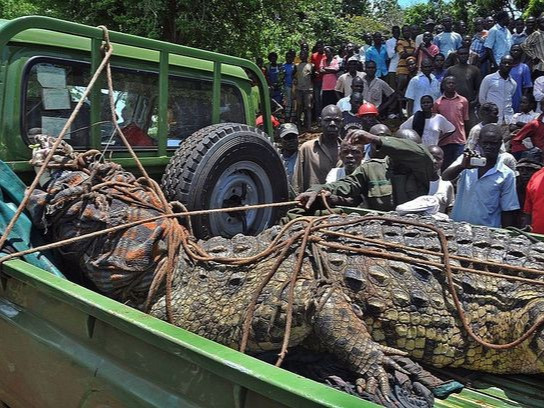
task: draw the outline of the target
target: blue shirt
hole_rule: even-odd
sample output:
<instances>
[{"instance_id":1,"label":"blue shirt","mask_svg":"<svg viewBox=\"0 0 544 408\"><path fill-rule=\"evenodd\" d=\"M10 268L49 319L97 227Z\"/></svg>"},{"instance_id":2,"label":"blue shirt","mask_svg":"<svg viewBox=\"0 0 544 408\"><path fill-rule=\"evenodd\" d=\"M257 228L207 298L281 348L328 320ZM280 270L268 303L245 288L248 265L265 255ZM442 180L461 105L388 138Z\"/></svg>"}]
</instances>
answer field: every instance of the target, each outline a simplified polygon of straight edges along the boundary
<instances>
[{"instance_id":1,"label":"blue shirt","mask_svg":"<svg viewBox=\"0 0 544 408\"><path fill-rule=\"evenodd\" d=\"M295 166L298 155L298 151L294 153L290 156L286 157L282 152L281 156L283 160L287 175L288 181L291 186L292 182L294 171Z\"/></svg>"},{"instance_id":2,"label":"blue shirt","mask_svg":"<svg viewBox=\"0 0 544 408\"><path fill-rule=\"evenodd\" d=\"M526 39L528 36L524 30L521 34L512 34L512 45L519 45L523 43Z\"/></svg>"},{"instance_id":3,"label":"blue shirt","mask_svg":"<svg viewBox=\"0 0 544 408\"><path fill-rule=\"evenodd\" d=\"M435 70L433 71L433 75L435 75L436 79L440 82L442 82L444 78L447 71L446 69L443 69L439 72Z\"/></svg>"},{"instance_id":4,"label":"blue shirt","mask_svg":"<svg viewBox=\"0 0 544 408\"><path fill-rule=\"evenodd\" d=\"M387 75L388 73L387 61L388 57L386 46L382 44L379 51L373 46L369 47L365 54L366 61L374 61L377 66L376 77L382 77Z\"/></svg>"},{"instance_id":5,"label":"blue shirt","mask_svg":"<svg viewBox=\"0 0 544 408\"><path fill-rule=\"evenodd\" d=\"M478 168L466 169L461 172L459 177L457 195L451 216L454 221L465 221L472 224L488 226L489 227L501 227L501 213L504 211L512 211L520 208L516 191L515 177L514 172L503 163L501 159L498 159L496 165L485 173L481 178L478 178ZM463 156L459 157L454 164L459 164Z\"/></svg>"},{"instance_id":6,"label":"blue shirt","mask_svg":"<svg viewBox=\"0 0 544 408\"><path fill-rule=\"evenodd\" d=\"M504 55L508 54L512 45L512 36L509 30L505 27L500 26L499 24L495 24L489 31L484 46L488 48L492 49L494 59L497 65L499 64L501 59Z\"/></svg>"},{"instance_id":7,"label":"blue shirt","mask_svg":"<svg viewBox=\"0 0 544 408\"><path fill-rule=\"evenodd\" d=\"M284 63L282 67L283 68L284 76L284 86L287 87L291 87L293 82L294 75L296 71L296 67L294 63L288 64L289 63Z\"/></svg>"},{"instance_id":8,"label":"blue shirt","mask_svg":"<svg viewBox=\"0 0 544 408\"><path fill-rule=\"evenodd\" d=\"M520 110L520 104L523 91L524 88L529 88L533 87L533 83L531 77L531 73L529 67L524 63L520 63L512 67L510 75L514 81L518 84L512 97L512 108L517 114Z\"/></svg>"},{"instance_id":9,"label":"blue shirt","mask_svg":"<svg viewBox=\"0 0 544 408\"><path fill-rule=\"evenodd\" d=\"M462 45L462 39L461 35L455 32L443 32L437 35L436 35L433 42L439 47L441 53L446 57L452 52L457 50Z\"/></svg>"},{"instance_id":10,"label":"blue shirt","mask_svg":"<svg viewBox=\"0 0 544 408\"><path fill-rule=\"evenodd\" d=\"M440 83L431 72L430 79L421 72L414 77L410 80L405 93L405 97L413 100L413 113L421 110L420 101L421 97L426 95L430 95L435 102L441 95L440 88Z\"/></svg>"},{"instance_id":11,"label":"blue shirt","mask_svg":"<svg viewBox=\"0 0 544 408\"><path fill-rule=\"evenodd\" d=\"M478 54L479 58L483 58L485 54L485 48L484 46L486 37L484 38L481 33L476 33L473 38L471 43L470 50L477 54Z\"/></svg>"},{"instance_id":12,"label":"blue shirt","mask_svg":"<svg viewBox=\"0 0 544 408\"><path fill-rule=\"evenodd\" d=\"M279 76L281 65L272 66L271 64L266 64L266 70L268 78L269 83L273 86L277 84L279 80Z\"/></svg>"}]
</instances>

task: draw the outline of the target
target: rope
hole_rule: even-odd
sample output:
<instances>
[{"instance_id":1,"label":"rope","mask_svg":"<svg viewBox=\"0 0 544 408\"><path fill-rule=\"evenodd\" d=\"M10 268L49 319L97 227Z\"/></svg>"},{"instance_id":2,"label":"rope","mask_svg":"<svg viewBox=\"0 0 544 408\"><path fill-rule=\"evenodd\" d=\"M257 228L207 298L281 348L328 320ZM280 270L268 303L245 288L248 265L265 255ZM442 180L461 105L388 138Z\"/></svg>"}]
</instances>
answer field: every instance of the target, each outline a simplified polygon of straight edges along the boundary
<instances>
[{"instance_id":1,"label":"rope","mask_svg":"<svg viewBox=\"0 0 544 408\"><path fill-rule=\"evenodd\" d=\"M243 326L240 350L245 351L248 342L251 324L259 296L281 265L296 242L301 239L296 265L288 283L288 299L285 335L276 365L280 365L286 355L291 331L295 284L302 267L305 252L308 244L314 242L331 249L344 250L389 259L444 268L450 292L463 327L472 339L484 347L500 350L504 350L517 346L531 336L544 322L544 317L539 318L524 334L514 341L504 344L493 344L482 339L473 332L458 297L453 280L453 270L457 270L539 285L544 282L520 277L499 274L451 265L450 258L521 272L543 275L543 271L456 256L449 254L445 235L441 230L433 226L413 221L395 220L385 217L372 216L363 218L364 222L376 220L391 222L428 229L437 234L441 247L441 253L431 253L442 258L444 263L428 261L408 256L404 256L340 244L331 243L311 234L318 232L328 235L367 242L431 255L430 251L386 242L328 230L326 228L352 225L357 221L345 221L338 223L321 223L326 217L296 219L284 226L278 235L269 246L258 254L247 258L224 258L211 256L202 248L190 239L189 232L178 222L177 217L186 217L189 222L191 216L224 212L245 211L261 208L292 206L296 201L217 209L192 211L174 212L156 181L150 178L119 126L116 118L111 67L109 61L113 52L107 27L99 26L103 30L105 55L76 106L43 162L14 215L0 239L0 249L4 246L8 237L47 168L57 166L49 163L103 70L106 69L112 120L116 130L134 160L146 183L162 204L162 208L158 209L165 214L87 234L8 255L0 258L0 264L10 259L38 251L56 248L83 240L114 232L145 223L163 219L170 220L165 227L168 251L167 256L159 262L146 301L147 308L165 278L167 320L173 322L173 314L171 309L173 270L178 254L178 249L181 245L187 254L194 260L207 262L211 261L234 265L247 265L279 252L274 266L261 282L250 301ZM304 230L281 242L279 241L295 223L306 223ZM130 193L126 186L119 185L115 187L123 193L117 197L129 196L133 204L142 203ZM80 155L72 166L84 166L85 155ZM324 192L320 193L325 209L332 213ZM106 187L107 182L96 186L96 190Z\"/></svg>"},{"instance_id":2,"label":"rope","mask_svg":"<svg viewBox=\"0 0 544 408\"><path fill-rule=\"evenodd\" d=\"M523 342L531 336L538 328L544 324L544 316L540 317L530 328L517 339L511 342L504 344L498 344L487 342L476 335L470 326L464 310L459 300L453 281L452 265L450 263L450 255L448 249L446 236L441 230L431 225L412 221L398 220L391 220L390 218L377 216L364 217L365 222L376 220L381 221L392 221L396 223L424 228L435 232L439 239L441 247L442 253L440 254L443 258L443 264L438 264L438 266L445 268L447 283L456 309L464 329L471 338L479 344L487 348L498 350L505 350L515 347ZM347 245L326 243L326 246L338 249L359 252L361 248L355 248ZM381 256L388 259L394 259L398 257L393 254L385 254L374 251L373 255L377 256ZM411 258L412 263L428 263L420 259L415 259ZM542 282L527 279L527 283L536 283L541 284ZM505 279L510 279L515 277L496 274ZM402 261L408 261L409 257L403 258ZM351 237L358 238L350 233Z\"/></svg>"}]
</instances>

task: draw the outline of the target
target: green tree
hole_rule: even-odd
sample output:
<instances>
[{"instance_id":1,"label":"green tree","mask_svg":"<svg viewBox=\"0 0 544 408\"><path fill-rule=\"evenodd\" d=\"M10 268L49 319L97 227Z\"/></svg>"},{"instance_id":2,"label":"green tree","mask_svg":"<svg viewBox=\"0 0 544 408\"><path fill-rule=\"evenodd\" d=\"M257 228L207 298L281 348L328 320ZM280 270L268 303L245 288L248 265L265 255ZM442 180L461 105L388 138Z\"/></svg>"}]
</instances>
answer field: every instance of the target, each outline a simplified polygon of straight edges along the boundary
<instances>
[{"instance_id":1,"label":"green tree","mask_svg":"<svg viewBox=\"0 0 544 408\"><path fill-rule=\"evenodd\" d=\"M41 9L32 2L23 0L0 0L0 18L7 19L11 19L22 16L26 15L35 14L39 12Z\"/></svg>"},{"instance_id":2,"label":"green tree","mask_svg":"<svg viewBox=\"0 0 544 408\"><path fill-rule=\"evenodd\" d=\"M336 46L347 40L361 44L363 32L381 30L391 25L391 16L399 11L397 0L384 0L379 7L375 0L205 0L198 1L187 0L97 0L0 0L0 18L10 18L31 14L41 14L89 25L105 25L112 30L124 32L234 55L251 58L257 55L265 55L272 50L282 53L292 48L298 50L300 42L304 40L312 45L319 39Z\"/></svg>"},{"instance_id":3,"label":"green tree","mask_svg":"<svg viewBox=\"0 0 544 408\"><path fill-rule=\"evenodd\" d=\"M443 16L442 11L442 3L428 2L426 3L421 3L415 4L405 9L404 14L405 23L411 25L415 24L422 27L424 23L427 19L431 18L435 20L441 16Z\"/></svg>"},{"instance_id":4,"label":"green tree","mask_svg":"<svg viewBox=\"0 0 544 408\"><path fill-rule=\"evenodd\" d=\"M365 14L369 17L376 20L381 24L388 29L395 25L401 26L404 22L405 18L404 13L397 0L380 0L374 1L373 6L369 13Z\"/></svg>"},{"instance_id":5,"label":"green tree","mask_svg":"<svg viewBox=\"0 0 544 408\"><path fill-rule=\"evenodd\" d=\"M522 4L517 3L518 8L522 9L524 10L523 15L524 17L533 16L538 16L542 13L544 12L544 0L527 0L529 1L524 1L520 3Z\"/></svg>"}]
</instances>

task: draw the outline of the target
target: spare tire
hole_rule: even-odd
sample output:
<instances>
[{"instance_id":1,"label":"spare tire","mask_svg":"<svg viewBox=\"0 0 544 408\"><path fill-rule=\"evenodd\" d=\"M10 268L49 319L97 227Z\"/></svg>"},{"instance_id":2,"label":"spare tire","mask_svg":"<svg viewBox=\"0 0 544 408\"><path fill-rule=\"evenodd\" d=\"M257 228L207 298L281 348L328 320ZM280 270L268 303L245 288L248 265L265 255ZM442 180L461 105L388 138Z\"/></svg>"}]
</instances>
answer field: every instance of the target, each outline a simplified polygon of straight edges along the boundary
<instances>
[{"instance_id":1,"label":"spare tire","mask_svg":"<svg viewBox=\"0 0 544 408\"><path fill-rule=\"evenodd\" d=\"M263 131L245 125L233 123L224 123L206 127L194 133L180 145L166 168L162 181L162 187L169 201L180 201L190 210L195 210L232 207L286 201L288 197L288 186L286 174L282 159ZM220 235L226 237L231 237L239 233L254 235L274 224L283 213L281 207L269 207L263 209L196 216L191 219L195 235L202 239Z\"/></svg>"}]
</instances>

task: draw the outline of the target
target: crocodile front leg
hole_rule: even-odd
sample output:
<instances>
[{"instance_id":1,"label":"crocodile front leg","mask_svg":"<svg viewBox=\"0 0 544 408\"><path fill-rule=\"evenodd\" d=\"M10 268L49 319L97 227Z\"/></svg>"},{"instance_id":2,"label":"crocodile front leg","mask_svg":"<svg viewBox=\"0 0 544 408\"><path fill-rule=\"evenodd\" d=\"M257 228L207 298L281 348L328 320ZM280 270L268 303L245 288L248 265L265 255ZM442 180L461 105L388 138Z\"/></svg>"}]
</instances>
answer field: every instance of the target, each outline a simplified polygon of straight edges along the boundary
<instances>
[{"instance_id":1,"label":"crocodile front leg","mask_svg":"<svg viewBox=\"0 0 544 408\"><path fill-rule=\"evenodd\" d=\"M378 387L384 395L388 395L390 390L386 368L392 368L404 372L388 355L407 355L403 352L392 348L382 346L372 340L365 324L353 310L349 300L343 295L339 289L331 288L332 293L326 294L322 305L318 305L313 322L313 327L318 339L319 344L342 360L356 373L361 376L357 382L360 388L370 393L375 393Z\"/></svg>"}]
</instances>

